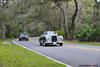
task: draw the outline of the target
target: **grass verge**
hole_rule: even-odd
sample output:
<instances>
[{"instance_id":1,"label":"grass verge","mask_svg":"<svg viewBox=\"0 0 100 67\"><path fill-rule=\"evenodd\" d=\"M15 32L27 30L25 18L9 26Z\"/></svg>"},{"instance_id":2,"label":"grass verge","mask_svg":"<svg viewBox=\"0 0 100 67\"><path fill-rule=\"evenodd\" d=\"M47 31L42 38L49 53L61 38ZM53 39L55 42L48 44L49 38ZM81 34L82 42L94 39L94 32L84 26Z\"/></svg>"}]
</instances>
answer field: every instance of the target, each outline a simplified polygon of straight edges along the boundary
<instances>
[{"instance_id":1,"label":"grass verge","mask_svg":"<svg viewBox=\"0 0 100 67\"><path fill-rule=\"evenodd\" d=\"M33 52L23 48L16 45L10 44L3 44L3 40L1 40L0 43L0 67L66 67L66 66L53 61L48 59Z\"/></svg>"},{"instance_id":2,"label":"grass verge","mask_svg":"<svg viewBox=\"0 0 100 67\"><path fill-rule=\"evenodd\" d=\"M64 41L64 43L71 44L78 44L87 45L96 46L100 46L100 42L83 42L75 40L71 41L68 40Z\"/></svg>"}]
</instances>

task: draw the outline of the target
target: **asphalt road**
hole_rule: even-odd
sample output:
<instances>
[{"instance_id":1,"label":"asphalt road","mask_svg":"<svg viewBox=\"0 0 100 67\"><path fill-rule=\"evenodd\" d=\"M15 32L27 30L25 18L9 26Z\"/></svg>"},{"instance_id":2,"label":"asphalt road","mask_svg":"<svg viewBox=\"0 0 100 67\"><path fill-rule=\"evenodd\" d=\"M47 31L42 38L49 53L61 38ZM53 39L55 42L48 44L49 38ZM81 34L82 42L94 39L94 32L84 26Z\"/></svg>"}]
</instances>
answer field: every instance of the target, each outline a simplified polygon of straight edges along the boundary
<instances>
[{"instance_id":1,"label":"asphalt road","mask_svg":"<svg viewBox=\"0 0 100 67\"><path fill-rule=\"evenodd\" d=\"M29 42L25 41L17 41L16 39L16 42L23 46L27 47L28 48L36 51L50 57L60 61L67 64L72 65L74 67L87 67L85 66L81 66L84 65L98 65L98 67L100 67L100 47L94 46L81 45L77 44L63 44L65 45L61 47L59 46L47 46L49 47L40 46L37 38L32 38ZM90 66L93 67L97 67L95 66Z\"/></svg>"}]
</instances>

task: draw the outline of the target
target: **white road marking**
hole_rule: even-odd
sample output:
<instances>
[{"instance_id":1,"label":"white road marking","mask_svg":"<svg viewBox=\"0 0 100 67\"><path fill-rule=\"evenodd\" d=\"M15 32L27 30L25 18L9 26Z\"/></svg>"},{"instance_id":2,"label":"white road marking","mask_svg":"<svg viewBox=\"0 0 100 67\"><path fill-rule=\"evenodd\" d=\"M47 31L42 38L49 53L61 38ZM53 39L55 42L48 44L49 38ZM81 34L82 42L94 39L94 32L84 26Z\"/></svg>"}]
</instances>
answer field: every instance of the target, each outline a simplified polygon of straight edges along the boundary
<instances>
[{"instance_id":1,"label":"white road marking","mask_svg":"<svg viewBox=\"0 0 100 67\"><path fill-rule=\"evenodd\" d=\"M14 41L12 41L13 43L26 49L32 51L36 53L49 59L61 64L65 65L67 67L73 67L73 66L66 64L60 61L54 59L45 55L33 50L21 45Z\"/></svg>"},{"instance_id":2,"label":"white road marking","mask_svg":"<svg viewBox=\"0 0 100 67\"><path fill-rule=\"evenodd\" d=\"M65 47L74 48L83 49L91 51L96 51L100 52L100 49L96 49L90 48L81 47L75 46L67 46Z\"/></svg>"}]
</instances>

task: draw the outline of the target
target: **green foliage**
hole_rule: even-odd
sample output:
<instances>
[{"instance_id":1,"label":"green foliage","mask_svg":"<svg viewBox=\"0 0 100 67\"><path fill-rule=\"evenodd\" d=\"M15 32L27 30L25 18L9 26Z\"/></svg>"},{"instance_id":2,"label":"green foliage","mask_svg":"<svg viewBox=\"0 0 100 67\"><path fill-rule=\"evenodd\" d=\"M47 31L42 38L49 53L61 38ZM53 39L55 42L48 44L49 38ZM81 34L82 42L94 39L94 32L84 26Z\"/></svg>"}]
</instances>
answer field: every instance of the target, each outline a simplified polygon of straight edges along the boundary
<instances>
[{"instance_id":1,"label":"green foliage","mask_svg":"<svg viewBox=\"0 0 100 67\"><path fill-rule=\"evenodd\" d=\"M43 0L46 2L42 3L44 2L40 0L21 0L20 2L16 3L8 4L8 8L2 9L4 8L0 8L0 33L2 38L3 30L3 24L1 23L5 22L6 24L6 37L9 38L18 37L19 33L23 31L29 32L28 33L32 36L40 36L42 32L49 30L58 31L58 34L61 35L66 38L71 36L69 34L73 33L73 31L70 33L69 33L72 28L73 26L70 29L67 27L71 26L71 18L75 9L75 7L74 0ZM98 9L98 13L96 14L95 14L97 11L95 4L96 4L94 0L77 0L79 7L78 5L79 10L78 12L78 16L76 20L75 27L76 27L75 30L81 32L77 32L76 35L79 40L83 40L83 39L87 41L92 41L91 39L95 39L93 41L97 41L98 40L98 36L100 36L100 32L99 28L97 29L91 29L95 26L96 27L100 27L100 23L99 21L100 15L97 16L97 14L100 14L100 9ZM66 15L65 20L66 25L65 29L66 29L65 31L63 30L64 26L64 17L61 10L57 7L57 6L58 2L60 6L64 11ZM90 28L83 28L86 27L92 27ZM66 35L65 37L65 33L66 31ZM47 2L48 1L50 2Z\"/></svg>"},{"instance_id":2,"label":"green foliage","mask_svg":"<svg viewBox=\"0 0 100 67\"><path fill-rule=\"evenodd\" d=\"M1 26L0 29L1 27L0 32L1 35L3 31L2 27L3 27L2 23L5 22L6 24L6 28L5 26L6 29L6 33L5 31L6 35L7 38L18 37L18 34L22 31L26 31L24 30L29 31L35 31L33 30L34 24L36 28L37 25L35 24L38 24L40 20L38 20L39 16L39 5L36 3L41 0L22 0L19 2L16 3L18 4L12 3L12 5L8 4L9 7L7 8L2 8L0 5L0 25ZM39 30L37 27L37 32ZM33 32L29 33L32 34L33 34ZM1 37L2 39L2 36Z\"/></svg>"},{"instance_id":3,"label":"green foliage","mask_svg":"<svg viewBox=\"0 0 100 67\"><path fill-rule=\"evenodd\" d=\"M85 28L83 29L79 32L76 33L77 38L81 41L100 41L100 28L93 29L91 28Z\"/></svg>"},{"instance_id":4,"label":"green foliage","mask_svg":"<svg viewBox=\"0 0 100 67\"><path fill-rule=\"evenodd\" d=\"M59 30L58 32L57 30L58 35L63 35L61 36L65 37L65 34L63 30Z\"/></svg>"},{"instance_id":5,"label":"green foliage","mask_svg":"<svg viewBox=\"0 0 100 67\"><path fill-rule=\"evenodd\" d=\"M83 29L79 32L77 33L77 37L80 38L88 38L86 37L90 36L91 30L92 29L86 28L84 29Z\"/></svg>"}]
</instances>

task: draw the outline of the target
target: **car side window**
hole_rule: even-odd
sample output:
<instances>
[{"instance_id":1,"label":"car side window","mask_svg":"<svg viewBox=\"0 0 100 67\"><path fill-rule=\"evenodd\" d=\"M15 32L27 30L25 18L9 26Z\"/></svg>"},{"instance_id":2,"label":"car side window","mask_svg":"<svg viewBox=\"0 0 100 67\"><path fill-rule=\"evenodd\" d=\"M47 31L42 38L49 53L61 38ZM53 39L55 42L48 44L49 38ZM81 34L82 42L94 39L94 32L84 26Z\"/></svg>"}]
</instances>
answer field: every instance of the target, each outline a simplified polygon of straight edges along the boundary
<instances>
[{"instance_id":1,"label":"car side window","mask_svg":"<svg viewBox=\"0 0 100 67\"><path fill-rule=\"evenodd\" d=\"M47 32L45 32L44 35L47 35Z\"/></svg>"}]
</instances>

